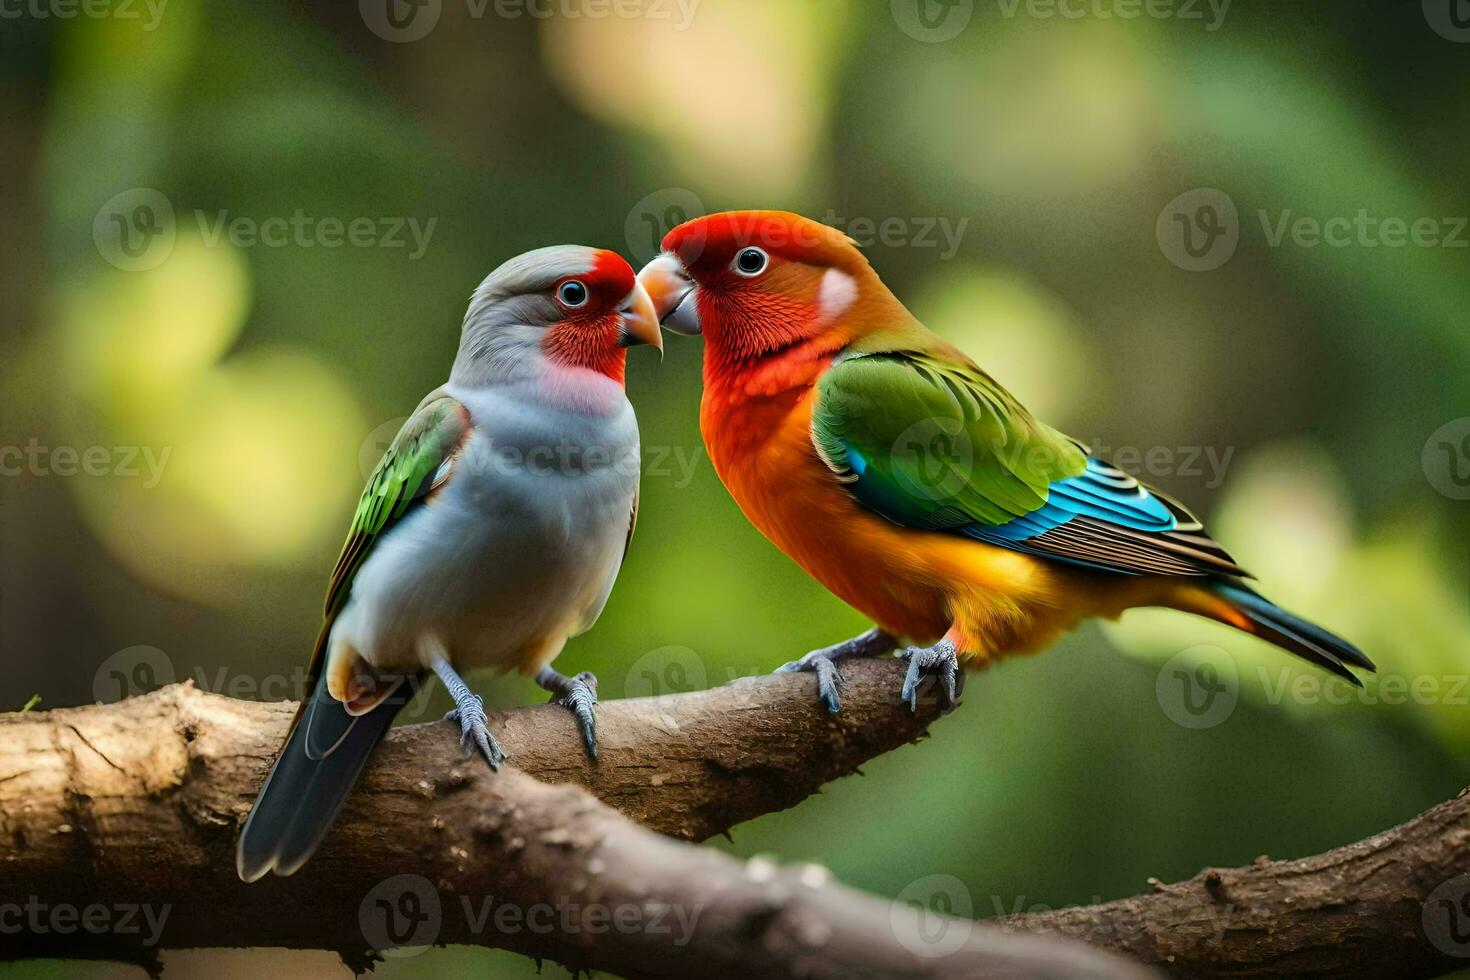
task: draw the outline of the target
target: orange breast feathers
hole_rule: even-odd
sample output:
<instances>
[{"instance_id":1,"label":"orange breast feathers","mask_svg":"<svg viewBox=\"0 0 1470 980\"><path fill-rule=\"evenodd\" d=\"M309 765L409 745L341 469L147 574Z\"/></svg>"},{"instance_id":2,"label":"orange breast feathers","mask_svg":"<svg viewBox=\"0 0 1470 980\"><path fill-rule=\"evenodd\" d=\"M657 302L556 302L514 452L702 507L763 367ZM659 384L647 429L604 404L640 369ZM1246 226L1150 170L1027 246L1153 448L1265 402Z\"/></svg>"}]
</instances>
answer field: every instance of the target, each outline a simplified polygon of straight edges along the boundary
<instances>
[{"instance_id":1,"label":"orange breast feathers","mask_svg":"<svg viewBox=\"0 0 1470 980\"><path fill-rule=\"evenodd\" d=\"M969 659L1041 649L1087 615L1113 616L1139 599L1131 593L1151 585L1151 579L1089 574L957 535L897 526L859 504L816 453L808 433L815 389L800 386L771 396L731 396L727 384L707 384L701 410L701 430L718 475L752 525L828 589L890 633L924 644L949 634Z\"/></svg>"},{"instance_id":2,"label":"orange breast feathers","mask_svg":"<svg viewBox=\"0 0 1470 980\"><path fill-rule=\"evenodd\" d=\"M817 456L808 434L814 389L800 387L772 396L730 401L717 389L707 388L701 411L701 429L717 473L745 515L758 530L832 592L890 632L930 643L948 631L952 619L950 595L960 576L973 580L977 571L969 543L952 536L900 528L861 506Z\"/></svg>"}]
</instances>

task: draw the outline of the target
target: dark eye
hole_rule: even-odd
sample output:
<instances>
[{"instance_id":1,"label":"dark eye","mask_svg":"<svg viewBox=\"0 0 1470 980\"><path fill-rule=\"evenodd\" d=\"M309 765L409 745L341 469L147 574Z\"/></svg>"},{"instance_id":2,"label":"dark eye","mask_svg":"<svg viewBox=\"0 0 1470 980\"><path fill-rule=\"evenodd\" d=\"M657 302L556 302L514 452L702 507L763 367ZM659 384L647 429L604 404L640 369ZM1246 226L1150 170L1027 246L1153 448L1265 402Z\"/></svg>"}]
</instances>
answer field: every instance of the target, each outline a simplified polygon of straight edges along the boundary
<instances>
[{"instance_id":1,"label":"dark eye","mask_svg":"<svg viewBox=\"0 0 1470 980\"><path fill-rule=\"evenodd\" d=\"M769 261L767 253L760 248L751 246L740 250L737 254L734 263L735 271L744 276L756 276L765 270Z\"/></svg>"},{"instance_id":2,"label":"dark eye","mask_svg":"<svg viewBox=\"0 0 1470 980\"><path fill-rule=\"evenodd\" d=\"M589 296L587 288L580 280L569 280L558 286L557 297L562 306L573 309L581 307L587 303Z\"/></svg>"}]
</instances>

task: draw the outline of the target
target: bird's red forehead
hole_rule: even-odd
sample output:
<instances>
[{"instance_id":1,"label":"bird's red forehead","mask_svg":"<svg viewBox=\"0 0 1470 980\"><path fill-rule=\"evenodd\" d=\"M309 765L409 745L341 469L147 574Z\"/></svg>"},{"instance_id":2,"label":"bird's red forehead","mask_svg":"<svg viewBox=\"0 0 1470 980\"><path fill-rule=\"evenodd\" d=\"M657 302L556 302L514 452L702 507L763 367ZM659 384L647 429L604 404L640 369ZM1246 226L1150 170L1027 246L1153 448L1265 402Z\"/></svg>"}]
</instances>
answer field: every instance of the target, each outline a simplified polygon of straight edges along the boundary
<instances>
[{"instance_id":1,"label":"bird's red forehead","mask_svg":"<svg viewBox=\"0 0 1470 980\"><path fill-rule=\"evenodd\" d=\"M610 250L599 249L594 252L593 265L586 275L588 286L598 292L619 301L633 290L636 279L634 270L622 256Z\"/></svg>"},{"instance_id":2,"label":"bird's red forehead","mask_svg":"<svg viewBox=\"0 0 1470 980\"><path fill-rule=\"evenodd\" d=\"M677 255L687 268L704 262L724 263L742 247L758 246L773 255L799 262L824 263L836 250L848 245L846 236L829 226L790 212L774 211L731 211L696 218L674 228L663 238L662 249Z\"/></svg>"}]
</instances>

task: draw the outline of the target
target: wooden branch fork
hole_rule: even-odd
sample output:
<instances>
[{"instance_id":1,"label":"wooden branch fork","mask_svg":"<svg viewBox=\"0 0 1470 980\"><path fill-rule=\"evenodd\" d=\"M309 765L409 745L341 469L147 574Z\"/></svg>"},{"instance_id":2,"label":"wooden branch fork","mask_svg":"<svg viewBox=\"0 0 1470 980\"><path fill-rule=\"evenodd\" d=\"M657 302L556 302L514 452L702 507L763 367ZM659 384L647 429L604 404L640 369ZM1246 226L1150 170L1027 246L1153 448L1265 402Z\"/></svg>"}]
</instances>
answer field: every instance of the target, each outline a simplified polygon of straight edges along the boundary
<instances>
[{"instance_id":1,"label":"wooden branch fork","mask_svg":"<svg viewBox=\"0 0 1470 980\"><path fill-rule=\"evenodd\" d=\"M460 752L457 726L437 722L396 728L378 752L318 854L294 877L243 884L234 873L233 842L293 713L294 704L239 701L179 684L113 704L0 716L0 961L36 957L112 959L161 972L163 949L253 947L335 950L358 971L393 949L454 943L496 947L634 978L1092 977L1317 975L1338 977L1437 976L1470 958L1470 796L1463 794L1392 830L1316 857L1215 871L1123 901L977 922L853 892L815 865L783 867L763 858L745 861L693 844L761 814L790 807L867 760L918 739L942 712L931 697L914 716L896 696L903 664L888 659L848 663L840 715L820 710L809 674L748 678L709 691L605 702L598 706L600 762L588 762L567 712L550 704L495 713L490 724L512 759L498 774Z\"/></svg>"}]
</instances>

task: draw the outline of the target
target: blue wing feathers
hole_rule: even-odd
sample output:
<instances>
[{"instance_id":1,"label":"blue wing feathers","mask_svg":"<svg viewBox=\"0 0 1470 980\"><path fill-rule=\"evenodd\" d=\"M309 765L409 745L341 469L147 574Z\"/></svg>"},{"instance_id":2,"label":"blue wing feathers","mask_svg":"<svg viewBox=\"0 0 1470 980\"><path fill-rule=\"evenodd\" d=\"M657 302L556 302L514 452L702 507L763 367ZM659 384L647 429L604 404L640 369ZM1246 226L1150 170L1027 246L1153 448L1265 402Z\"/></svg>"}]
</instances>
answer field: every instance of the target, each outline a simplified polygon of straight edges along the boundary
<instances>
[{"instance_id":1,"label":"blue wing feathers","mask_svg":"<svg viewBox=\"0 0 1470 980\"><path fill-rule=\"evenodd\" d=\"M864 505L896 523L914 528L958 534L990 544L1068 564L1118 574L1211 575L1246 576L1246 572L1204 532L1198 521L1182 506L1147 487L1125 472L1089 455L1083 473L1051 483L1040 506L997 525L976 520L973 513L944 499L923 500L905 491L847 440L840 440L844 457L834 470ZM1011 514L1023 502L1011 501Z\"/></svg>"},{"instance_id":2,"label":"blue wing feathers","mask_svg":"<svg viewBox=\"0 0 1470 980\"><path fill-rule=\"evenodd\" d=\"M1047 504L1036 511L997 527L979 529L1006 541L1023 541L1061 526L1080 516L1090 517L1107 523L1140 531L1159 533L1177 529L1177 520L1166 505L1135 480L1122 483L1113 475L1119 472L1095 459L1089 458L1086 471L1080 475L1052 483L1049 488Z\"/></svg>"}]
</instances>

